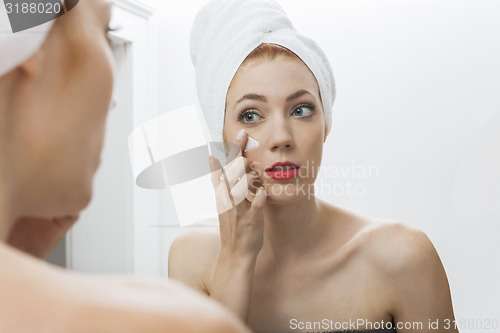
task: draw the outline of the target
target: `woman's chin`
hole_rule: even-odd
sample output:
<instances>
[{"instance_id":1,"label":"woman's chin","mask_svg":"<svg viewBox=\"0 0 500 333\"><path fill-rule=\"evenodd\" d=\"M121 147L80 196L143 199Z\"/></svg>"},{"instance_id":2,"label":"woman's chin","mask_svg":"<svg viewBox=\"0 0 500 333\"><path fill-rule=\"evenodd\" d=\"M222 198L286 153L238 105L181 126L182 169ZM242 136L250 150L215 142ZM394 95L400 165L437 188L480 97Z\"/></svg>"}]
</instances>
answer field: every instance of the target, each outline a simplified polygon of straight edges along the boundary
<instances>
[{"instance_id":1,"label":"woman's chin","mask_svg":"<svg viewBox=\"0 0 500 333\"><path fill-rule=\"evenodd\" d=\"M93 178L90 173L86 173L88 174L82 177L76 181L72 182L68 182L68 184L73 184L61 191L62 195L60 199L60 207L64 207L64 210L71 212L79 212L85 209L91 202L93 195L93 184L92 180Z\"/></svg>"},{"instance_id":2,"label":"woman's chin","mask_svg":"<svg viewBox=\"0 0 500 333\"><path fill-rule=\"evenodd\" d=\"M304 200L307 200L308 198L312 198L312 194L308 192L308 188L307 184L302 185L298 184L290 183L277 183L271 184L267 183L265 187L268 195L267 202L271 204L281 205L285 205Z\"/></svg>"}]
</instances>

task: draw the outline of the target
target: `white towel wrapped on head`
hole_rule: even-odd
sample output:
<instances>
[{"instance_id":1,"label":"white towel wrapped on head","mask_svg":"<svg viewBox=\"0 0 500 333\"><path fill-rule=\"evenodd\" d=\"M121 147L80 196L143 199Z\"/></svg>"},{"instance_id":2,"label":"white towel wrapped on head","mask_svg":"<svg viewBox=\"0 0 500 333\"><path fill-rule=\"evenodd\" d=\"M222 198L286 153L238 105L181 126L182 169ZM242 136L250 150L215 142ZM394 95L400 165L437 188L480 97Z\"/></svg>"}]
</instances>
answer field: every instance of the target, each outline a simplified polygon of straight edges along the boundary
<instances>
[{"instance_id":1,"label":"white towel wrapped on head","mask_svg":"<svg viewBox=\"0 0 500 333\"><path fill-rule=\"evenodd\" d=\"M298 33L282 8L275 2L271 0L213 0L203 7L198 13L194 21L190 39L190 47L192 63L195 67L198 98L204 114L213 141L222 141L223 126L227 91L232 80L238 69L247 56L256 48L263 43L277 44L288 49L297 55L309 68L314 75L318 83L329 133L332 127L332 109L335 96L335 86L333 74L328 60L325 54L313 40Z\"/></svg>"},{"instance_id":2,"label":"white towel wrapped on head","mask_svg":"<svg viewBox=\"0 0 500 333\"><path fill-rule=\"evenodd\" d=\"M7 11L7 8L4 3L4 0L0 0L0 76L2 76L15 68L35 53L41 46L45 40L53 24L53 20L48 22L31 28L26 30L14 33L13 32Z\"/></svg>"}]
</instances>

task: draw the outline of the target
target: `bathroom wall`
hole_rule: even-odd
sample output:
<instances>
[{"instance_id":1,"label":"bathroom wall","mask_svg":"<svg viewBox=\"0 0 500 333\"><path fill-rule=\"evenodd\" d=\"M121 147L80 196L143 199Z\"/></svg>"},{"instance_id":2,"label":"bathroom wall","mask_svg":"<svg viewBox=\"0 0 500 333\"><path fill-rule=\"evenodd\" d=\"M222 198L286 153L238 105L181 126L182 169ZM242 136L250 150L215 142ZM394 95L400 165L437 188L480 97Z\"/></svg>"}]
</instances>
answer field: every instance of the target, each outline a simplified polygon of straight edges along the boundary
<instances>
[{"instance_id":1,"label":"bathroom wall","mask_svg":"<svg viewBox=\"0 0 500 333\"><path fill-rule=\"evenodd\" d=\"M91 203L81 214L78 222L67 235L65 247L60 247L66 254L65 265L70 269L82 272L101 273L123 273L156 276L161 274L160 245L160 236L158 231L149 225L159 223L160 215L160 193L139 188L135 185L132 175L128 146L128 137L131 131L146 120L159 114L159 87L158 78L159 54L158 50L159 32L155 15L156 1L115 0L110 27L118 29L112 33L114 59L116 64L115 73L115 89L114 94L118 105L108 115L107 130L99 169L94 180L94 193Z\"/></svg>"}]
</instances>

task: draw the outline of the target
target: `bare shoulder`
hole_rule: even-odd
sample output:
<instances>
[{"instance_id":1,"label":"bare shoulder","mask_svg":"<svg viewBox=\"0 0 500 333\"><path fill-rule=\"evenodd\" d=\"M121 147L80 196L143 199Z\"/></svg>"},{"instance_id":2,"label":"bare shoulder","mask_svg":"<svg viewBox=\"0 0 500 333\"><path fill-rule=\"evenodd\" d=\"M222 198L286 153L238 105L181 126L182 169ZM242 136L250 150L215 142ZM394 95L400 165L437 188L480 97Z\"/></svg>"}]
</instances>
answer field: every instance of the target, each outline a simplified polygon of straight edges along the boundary
<instances>
[{"instance_id":1,"label":"bare shoulder","mask_svg":"<svg viewBox=\"0 0 500 333\"><path fill-rule=\"evenodd\" d=\"M364 249L362 250L365 257L380 274L398 284L404 284L413 283L416 278L424 276L431 277L441 277L444 272L440 258L434 246L428 236L422 231L397 221L374 219L363 230L362 240Z\"/></svg>"},{"instance_id":2,"label":"bare shoulder","mask_svg":"<svg viewBox=\"0 0 500 333\"><path fill-rule=\"evenodd\" d=\"M408 281L412 279L401 279L405 274L409 276L416 276L425 271L432 269L439 273L442 269L442 265L436 250L429 238L424 232L398 221L370 217L355 211L323 202L327 212L327 216L331 219L334 230L333 234L340 239L345 248L349 249L348 253L356 254L357 258L363 261L363 267L371 269L370 274L374 273L385 279L396 279L402 281Z\"/></svg>"},{"instance_id":3,"label":"bare shoulder","mask_svg":"<svg viewBox=\"0 0 500 333\"><path fill-rule=\"evenodd\" d=\"M220 249L220 237L218 227L209 227L205 228L198 228L187 231L176 238L172 244L169 253L168 263L169 277L179 280L197 289L206 291L204 281L214 268Z\"/></svg>"},{"instance_id":4,"label":"bare shoulder","mask_svg":"<svg viewBox=\"0 0 500 333\"><path fill-rule=\"evenodd\" d=\"M220 305L206 297L178 283L152 278L134 278L123 276L114 276L82 275L57 268L0 244L0 261L5 274L0 275L0 293L2 297L0 304L0 332L51 332L55 333L72 332L78 333L89 332L145 332L217 332L238 333L249 332L239 320Z\"/></svg>"},{"instance_id":5,"label":"bare shoulder","mask_svg":"<svg viewBox=\"0 0 500 333\"><path fill-rule=\"evenodd\" d=\"M187 231L177 237L173 242L172 247L182 247L186 246L195 247L201 247L206 251L207 247L216 246L220 239L219 229L216 225L212 227L208 227L194 228Z\"/></svg>"},{"instance_id":6,"label":"bare shoulder","mask_svg":"<svg viewBox=\"0 0 500 333\"><path fill-rule=\"evenodd\" d=\"M390 313L396 321L414 320L420 318L426 321L430 318L436 318L452 320L454 318L448 280L443 265L435 248L428 236L422 231L399 222L395 221L375 219L369 219L358 235L357 240L361 260L371 279L379 282L384 291L383 296L387 298Z\"/></svg>"},{"instance_id":7,"label":"bare shoulder","mask_svg":"<svg viewBox=\"0 0 500 333\"><path fill-rule=\"evenodd\" d=\"M364 258L373 263L378 267L383 267L397 271L410 260L413 264L417 259L427 259L436 255L434 247L425 233L398 221L371 217L352 210L326 203L325 204L328 218L332 220L332 226L334 226L334 230L333 234L347 244Z\"/></svg>"},{"instance_id":8,"label":"bare shoulder","mask_svg":"<svg viewBox=\"0 0 500 333\"><path fill-rule=\"evenodd\" d=\"M120 278L110 277L108 281L98 281L101 287L108 283L114 287L108 286L107 290L112 290L105 298L89 300L87 307L81 307L78 312L79 316L75 319L81 321L81 317L85 314L90 324L83 332L100 332L99 318L104 318L107 322L105 327L113 329L101 330L107 332L170 332L213 332L242 333L247 331L243 324L229 311L207 297L200 295L191 289L173 281L167 282L154 279Z\"/></svg>"},{"instance_id":9,"label":"bare shoulder","mask_svg":"<svg viewBox=\"0 0 500 333\"><path fill-rule=\"evenodd\" d=\"M427 263L431 260L438 259L436 251L432 243L426 234L422 231L397 221L376 219L372 219L364 228L362 232L362 241L365 249L364 253L368 255L370 260L377 264L378 267L383 267L388 272L401 273L401 269L410 269L419 264Z\"/></svg>"},{"instance_id":10,"label":"bare shoulder","mask_svg":"<svg viewBox=\"0 0 500 333\"><path fill-rule=\"evenodd\" d=\"M211 259L215 256L217 256L220 250L220 236L218 227L207 227L205 228L200 228L192 229L178 236L174 241L171 246L169 254L169 261L180 259L184 261L189 261L194 260L198 262Z\"/></svg>"},{"instance_id":11,"label":"bare shoulder","mask_svg":"<svg viewBox=\"0 0 500 333\"><path fill-rule=\"evenodd\" d=\"M76 330L72 327L78 327L77 332L121 332L125 333L144 332L198 332L202 331L211 332L242 333L247 331L243 324L232 314L219 304L187 287L174 281L167 281L154 278L137 278L111 276L107 277L81 277L80 285L85 293L76 294L73 298L75 304L69 320L70 324L64 332Z\"/></svg>"}]
</instances>

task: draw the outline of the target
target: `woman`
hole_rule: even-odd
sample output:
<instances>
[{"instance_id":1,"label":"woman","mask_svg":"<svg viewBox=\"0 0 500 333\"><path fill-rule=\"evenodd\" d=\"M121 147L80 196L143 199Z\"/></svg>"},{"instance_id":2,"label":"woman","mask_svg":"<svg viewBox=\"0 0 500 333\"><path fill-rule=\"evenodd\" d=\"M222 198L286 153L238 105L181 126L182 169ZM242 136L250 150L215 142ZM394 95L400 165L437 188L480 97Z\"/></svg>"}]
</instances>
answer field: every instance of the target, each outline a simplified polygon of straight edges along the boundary
<instances>
[{"instance_id":1,"label":"woman","mask_svg":"<svg viewBox=\"0 0 500 333\"><path fill-rule=\"evenodd\" d=\"M194 22L191 50L197 73L197 86L201 105L210 105L217 94L224 97L222 125L217 127L217 107L204 108L211 130L220 128L225 141L233 142L241 148L239 157L222 169L215 159L210 160L220 224L219 230L194 230L179 237L171 246L169 258L169 275L223 303L241 317L256 332L352 332L457 332L453 325L454 317L446 275L435 249L424 233L397 222L368 217L325 202L315 197L313 184L322 158L323 144L331 127L331 108L334 94L328 85L333 79L327 67L320 68L324 59L320 50L305 37L297 34L285 14L273 1L258 1L232 2L223 0L212 2L201 10ZM231 66L231 59L238 49L242 50L240 62L236 67L227 87L222 81L217 92L218 79L206 73L211 70L225 76L224 66ZM249 135L259 142L259 147L250 151L245 149ZM214 45L197 45L199 40L210 40Z\"/></svg>"},{"instance_id":2,"label":"woman","mask_svg":"<svg viewBox=\"0 0 500 333\"><path fill-rule=\"evenodd\" d=\"M49 35L40 30L22 35L8 34L5 29L9 24L3 0L0 4L0 261L0 332L7 332L213 332L247 332L242 324L212 302L174 284L120 277L92 277L65 272L27 254L43 257L47 255L72 224L91 198L93 176L98 166L103 139L106 117L112 93L113 76L111 48L106 38L111 12L110 2L102 0L84 0L69 12L52 23ZM195 315L200 319L194 322L190 319Z\"/></svg>"}]
</instances>

